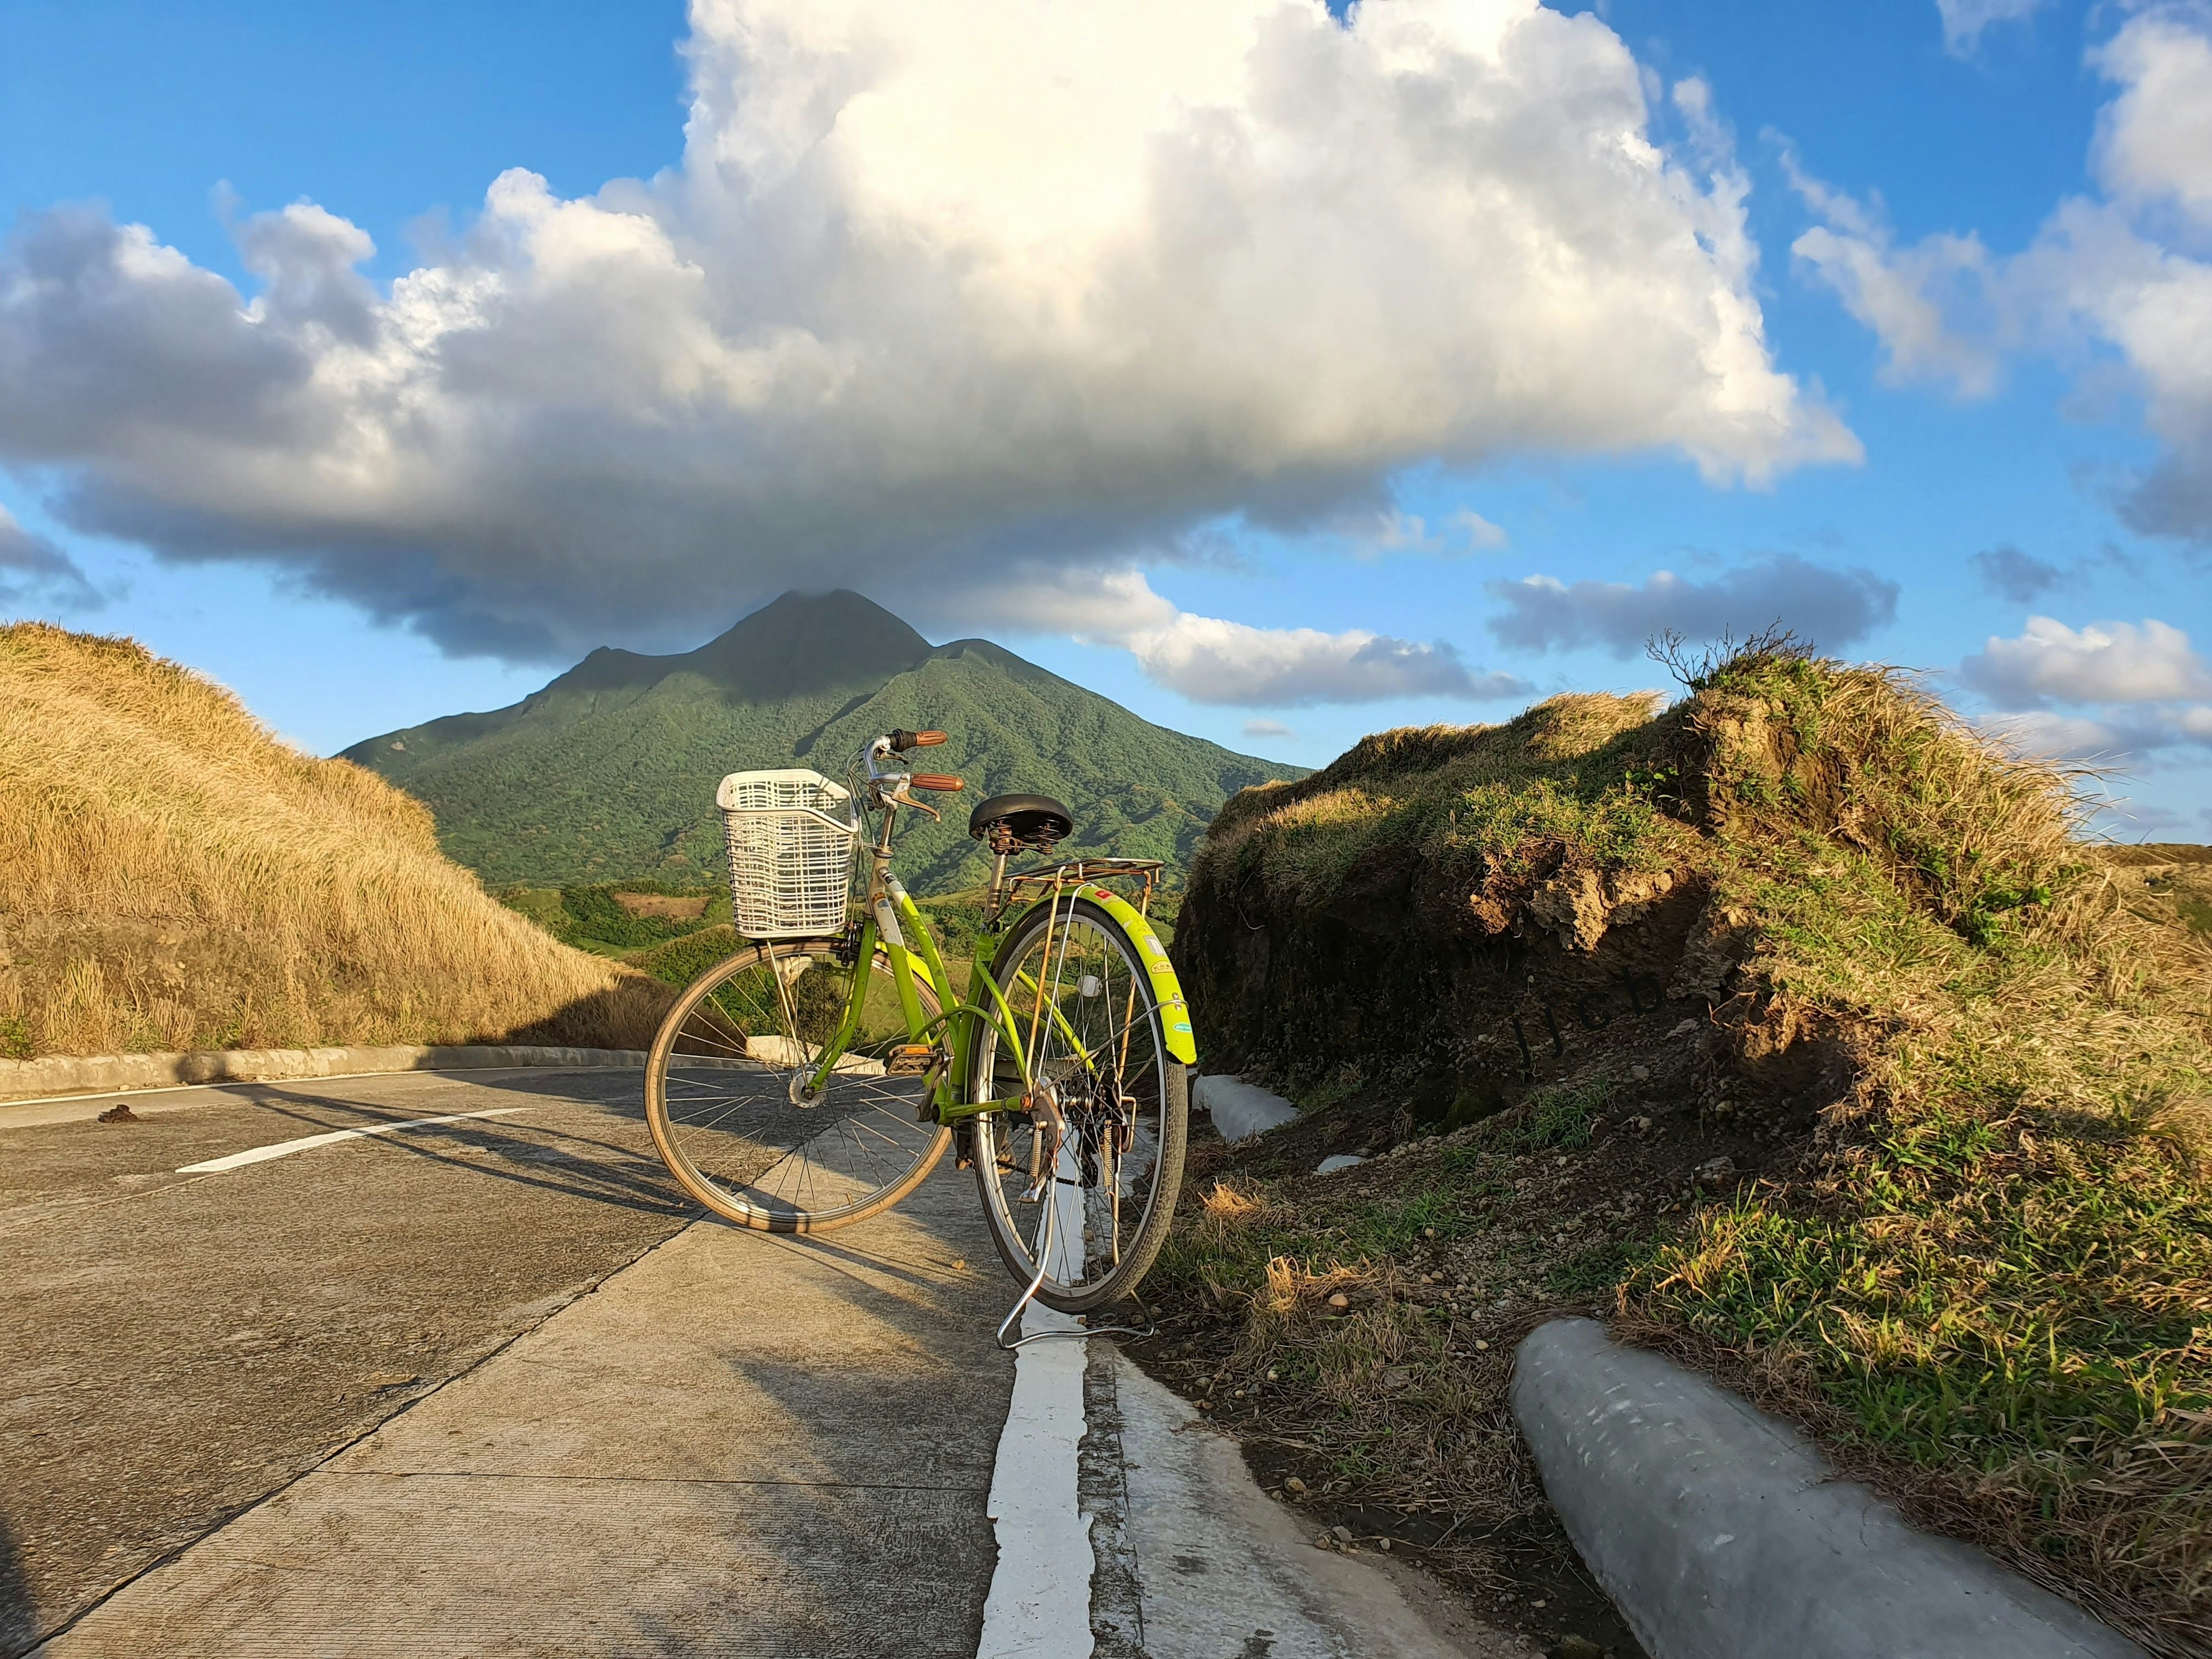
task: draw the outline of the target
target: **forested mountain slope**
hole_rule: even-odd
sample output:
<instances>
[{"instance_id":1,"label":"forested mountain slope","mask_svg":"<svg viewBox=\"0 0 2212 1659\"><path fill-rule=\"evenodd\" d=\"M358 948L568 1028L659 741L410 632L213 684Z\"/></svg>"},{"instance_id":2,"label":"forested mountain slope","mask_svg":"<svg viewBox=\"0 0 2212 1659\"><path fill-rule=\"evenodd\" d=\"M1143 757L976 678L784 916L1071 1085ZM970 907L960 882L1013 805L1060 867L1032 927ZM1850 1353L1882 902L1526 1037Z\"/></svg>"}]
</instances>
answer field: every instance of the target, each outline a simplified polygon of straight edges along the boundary
<instances>
[{"instance_id":1,"label":"forested mountain slope","mask_svg":"<svg viewBox=\"0 0 2212 1659\"><path fill-rule=\"evenodd\" d=\"M981 878L982 865L965 832L968 808L985 793L1040 790L1066 800L1079 822L1068 850L1184 861L1226 797L1251 784L1305 774L1158 726L984 640L964 640L934 647L899 618L856 593L787 594L694 653L658 658L602 648L523 702L494 713L456 715L366 740L344 753L429 805L446 852L491 882L566 883L648 875L671 881L720 878L723 867L714 787L727 771L802 764L841 780L850 756L868 737L898 727L946 729L951 741L928 757L933 767L964 775L969 789L948 801L944 823L913 823L902 841L902 867L920 890L943 889Z\"/></svg>"}]
</instances>

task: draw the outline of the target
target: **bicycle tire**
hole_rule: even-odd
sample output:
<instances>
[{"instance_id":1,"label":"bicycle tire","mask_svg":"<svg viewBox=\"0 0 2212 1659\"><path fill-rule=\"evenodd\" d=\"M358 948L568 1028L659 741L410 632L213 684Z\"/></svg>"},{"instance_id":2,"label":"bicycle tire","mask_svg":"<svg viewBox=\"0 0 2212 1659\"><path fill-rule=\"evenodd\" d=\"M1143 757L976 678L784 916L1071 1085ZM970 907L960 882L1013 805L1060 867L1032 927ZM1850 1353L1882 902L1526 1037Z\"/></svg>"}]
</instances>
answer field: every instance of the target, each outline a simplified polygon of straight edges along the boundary
<instances>
[{"instance_id":1,"label":"bicycle tire","mask_svg":"<svg viewBox=\"0 0 2212 1659\"><path fill-rule=\"evenodd\" d=\"M725 958L691 982L664 1019L647 1057L645 1087L647 1119L662 1161L687 1194L710 1211L742 1226L775 1233L823 1233L880 1214L914 1190L935 1166L951 1140L951 1130L927 1113L923 1078L889 1071L879 1055L908 1040L902 1017L880 1031L860 1033L819 1096L802 1101L809 1044L816 1054L827 1033L813 1018L844 1006L834 980L857 970L836 963L836 941L817 939L750 945ZM915 986L926 1017L935 1018L939 1003L926 976L916 975ZM879 951L868 968L887 996L894 988L888 959ZM827 969L829 981L819 995L802 999L799 988L813 972Z\"/></svg>"},{"instance_id":2,"label":"bicycle tire","mask_svg":"<svg viewBox=\"0 0 2212 1659\"><path fill-rule=\"evenodd\" d=\"M1084 1224L1082 1279L1077 1282L1048 1273L1036 1299L1060 1311L1078 1315L1121 1301L1133 1291L1154 1263L1170 1233L1180 1188L1187 1144L1188 1071L1167 1051L1164 1018L1137 943L1107 909L1086 899L1066 897L1034 908L1016 923L995 957L993 970L1022 1020L1018 970L1042 943L1054 949L1054 1000L1070 1024L1042 1016L1039 997L1024 1035L1034 1048L1033 1072L1061 1071L1084 1103L1068 1109L1069 1177L1055 1168L1052 1194L1075 1186L1075 1212ZM1003 1263L1024 1285L1036 1273L1042 1212L1025 1224L1019 1193L1023 1182L1034 1182L1044 1147L1032 1138L1025 1157L1020 1138L1038 1133L1028 1115L1000 1110L975 1118L975 1168L987 1224ZM999 1054L1000 1033L988 1025L980 1029L968 1090L969 1101L989 1098L1019 1085L1019 1072ZM1122 1152L1107 1156L1108 1097L1135 1100ZM1144 1207L1133 1227L1123 1225L1118 1196L1120 1182L1134 1180L1144 1188ZM1067 1052L1079 1045L1118 1054L1110 1079ZM1124 1007L1125 1042L1107 1025L1074 1030L1086 1018L1110 1021L1114 1007ZM1091 957L1091 971L1067 977L1066 957L1079 951ZM1149 1167L1132 1174L1131 1158L1146 1149L1146 1119L1152 1123ZM1099 1237L1110 1212L1113 1236Z\"/></svg>"}]
</instances>

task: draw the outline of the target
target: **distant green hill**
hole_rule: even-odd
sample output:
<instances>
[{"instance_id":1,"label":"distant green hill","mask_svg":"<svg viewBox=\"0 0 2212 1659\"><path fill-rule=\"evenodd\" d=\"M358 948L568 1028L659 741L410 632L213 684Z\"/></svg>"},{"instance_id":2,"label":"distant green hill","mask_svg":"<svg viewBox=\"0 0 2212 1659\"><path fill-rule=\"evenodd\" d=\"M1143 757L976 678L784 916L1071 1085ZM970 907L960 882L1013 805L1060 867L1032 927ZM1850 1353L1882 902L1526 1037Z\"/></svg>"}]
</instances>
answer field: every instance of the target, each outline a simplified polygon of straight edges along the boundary
<instances>
[{"instance_id":1,"label":"distant green hill","mask_svg":"<svg viewBox=\"0 0 2212 1659\"><path fill-rule=\"evenodd\" d=\"M444 851L490 883L580 884L649 876L677 885L723 877L715 784L731 770L804 764L841 781L849 756L871 736L896 728L942 727L951 737L925 763L968 779L967 793L945 799L945 823L911 822L902 832L900 866L918 890L942 890L981 880L986 866L965 833L969 808L985 793L1038 790L1066 799L1079 823L1066 850L1187 862L1200 834L1229 795L1254 782L1302 778L1307 769L1258 760L1157 726L984 640L962 640L936 648L891 613L856 593L787 594L695 652L661 658L603 648L521 702L491 713L458 714L366 740L343 753L429 805Z\"/></svg>"}]
</instances>

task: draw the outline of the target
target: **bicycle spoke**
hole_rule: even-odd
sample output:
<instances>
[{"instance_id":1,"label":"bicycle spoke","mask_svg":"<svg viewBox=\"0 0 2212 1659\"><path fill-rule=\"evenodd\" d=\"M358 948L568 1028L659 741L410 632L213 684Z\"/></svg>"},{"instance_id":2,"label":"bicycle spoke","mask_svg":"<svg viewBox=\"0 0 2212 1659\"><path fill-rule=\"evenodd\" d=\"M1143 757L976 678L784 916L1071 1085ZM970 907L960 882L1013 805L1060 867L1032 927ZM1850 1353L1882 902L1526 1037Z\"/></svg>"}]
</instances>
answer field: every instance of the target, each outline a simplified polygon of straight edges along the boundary
<instances>
[{"instance_id":1,"label":"bicycle spoke","mask_svg":"<svg viewBox=\"0 0 2212 1659\"><path fill-rule=\"evenodd\" d=\"M1064 904L1043 919L1002 972L1023 1018L1020 1036L1032 1075L1053 1088L1065 1121L1065 1137L1046 1189L1054 1202L1024 1208L1037 1182L1046 1138L1027 1115L997 1114L983 1131L993 1150L985 1200L1022 1244L1032 1266L1046 1246L1048 1219L1056 1226L1048 1282L1066 1295L1107 1277L1121 1263L1130 1244L1127 1224L1140 1224L1155 1200L1166 1101L1158 1034L1138 963L1123 940L1084 909Z\"/></svg>"},{"instance_id":2,"label":"bicycle spoke","mask_svg":"<svg viewBox=\"0 0 2212 1659\"><path fill-rule=\"evenodd\" d=\"M672 1042L659 1082L658 1127L674 1164L726 1214L763 1224L803 1219L833 1220L927 1166L945 1137L933 1117L921 1113L922 1079L892 1076L884 1061L891 1044L908 1040L902 1016L876 994L890 984L881 959L867 973L884 976L861 1004L858 1024L817 1090L809 1086L849 1006L854 973L817 946L781 946L724 966L725 979L702 995ZM918 984L928 1016L938 1013L933 993ZM708 1060L720 1074L701 1074L700 1060Z\"/></svg>"}]
</instances>

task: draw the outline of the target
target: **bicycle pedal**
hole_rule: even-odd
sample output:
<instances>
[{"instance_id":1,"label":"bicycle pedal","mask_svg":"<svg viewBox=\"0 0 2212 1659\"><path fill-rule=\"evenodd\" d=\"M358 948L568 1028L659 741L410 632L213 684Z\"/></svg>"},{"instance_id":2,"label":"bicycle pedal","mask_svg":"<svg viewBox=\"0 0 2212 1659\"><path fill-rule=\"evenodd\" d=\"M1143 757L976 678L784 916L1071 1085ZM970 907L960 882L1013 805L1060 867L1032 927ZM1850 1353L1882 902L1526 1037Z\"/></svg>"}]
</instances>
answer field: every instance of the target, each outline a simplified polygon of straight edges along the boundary
<instances>
[{"instance_id":1,"label":"bicycle pedal","mask_svg":"<svg viewBox=\"0 0 2212 1659\"><path fill-rule=\"evenodd\" d=\"M887 1069L891 1075L920 1075L928 1071L937 1052L933 1044L908 1044L893 1049Z\"/></svg>"}]
</instances>

